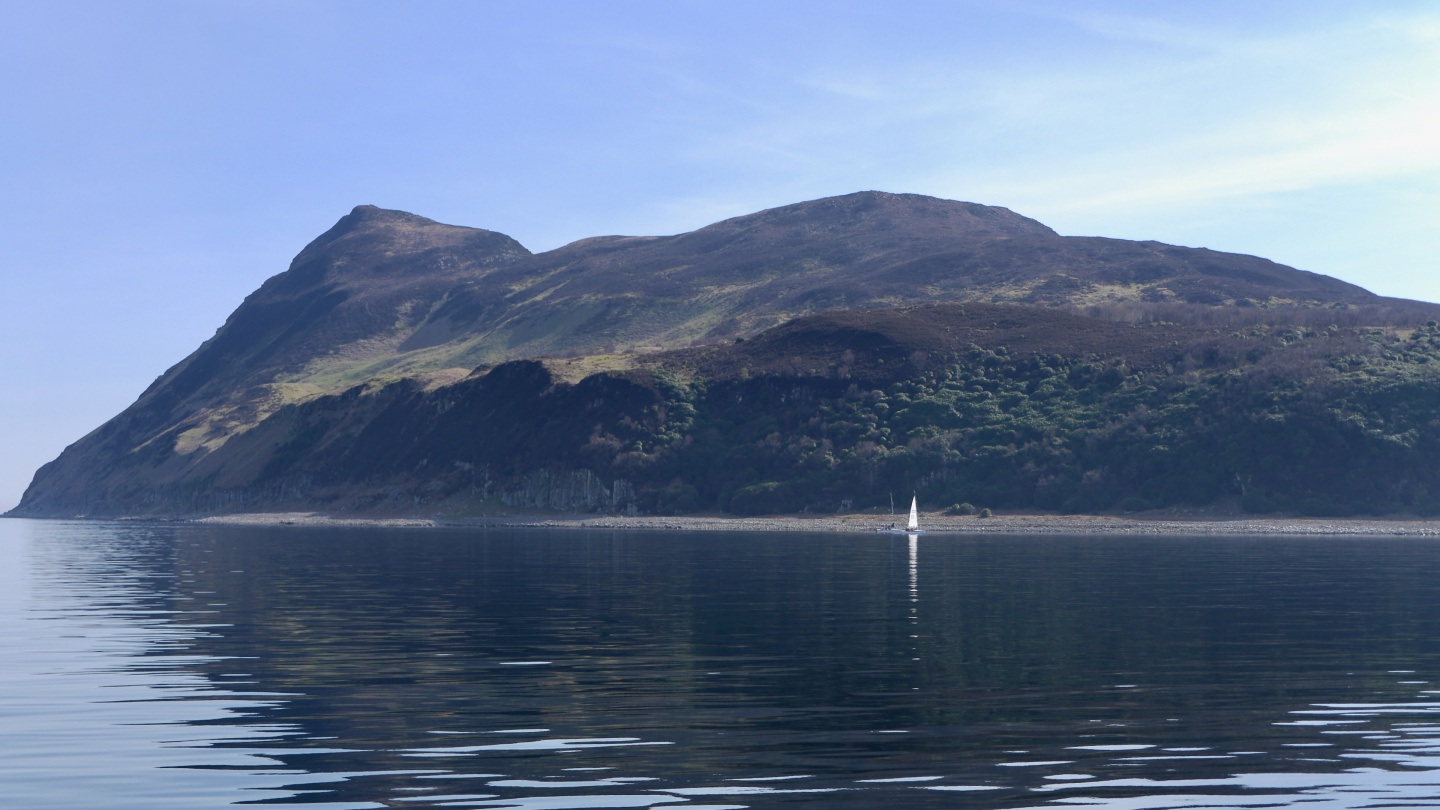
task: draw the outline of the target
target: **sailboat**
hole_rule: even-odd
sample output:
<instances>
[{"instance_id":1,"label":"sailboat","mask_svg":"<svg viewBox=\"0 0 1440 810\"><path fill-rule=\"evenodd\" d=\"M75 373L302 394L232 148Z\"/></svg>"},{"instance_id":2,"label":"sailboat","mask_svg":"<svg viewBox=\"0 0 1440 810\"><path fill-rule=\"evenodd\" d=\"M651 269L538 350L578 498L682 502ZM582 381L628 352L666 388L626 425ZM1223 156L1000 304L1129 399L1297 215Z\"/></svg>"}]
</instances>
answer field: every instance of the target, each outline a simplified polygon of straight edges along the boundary
<instances>
[{"instance_id":1,"label":"sailboat","mask_svg":"<svg viewBox=\"0 0 1440 810\"><path fill-rule=\"evenodd\" d=\"M919 528L918 519L917 498L912 495L912 502L910 509L906 528L902 530L894 527L894 524L888 527L877 529L877 533L888 534L898 534L915 535L924 533L923 529Z\"/></svg>"}]
</instances>

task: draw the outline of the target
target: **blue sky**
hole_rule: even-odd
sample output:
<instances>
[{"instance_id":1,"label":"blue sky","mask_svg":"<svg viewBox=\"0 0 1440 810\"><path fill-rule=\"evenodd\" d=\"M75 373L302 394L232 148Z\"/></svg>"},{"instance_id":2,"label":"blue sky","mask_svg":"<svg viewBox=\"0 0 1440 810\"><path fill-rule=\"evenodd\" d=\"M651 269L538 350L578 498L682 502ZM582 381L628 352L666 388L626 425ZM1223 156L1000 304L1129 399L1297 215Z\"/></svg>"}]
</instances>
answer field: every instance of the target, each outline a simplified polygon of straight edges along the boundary
<instances>
[{"instance_id":1,"label":"blue sky","mask_svg":"<svg viewBox=\"0 0 1440 810\"><path fill-rule=\"evenodd\" d=\"M240 300L355 204L369 203L504 232L539 251L594 234L666 234L771 206L864 189L911 192L1006 206L1066 233L1144 239L1256 254L1401 297L1440 299L1440 3L1422 2L874 2L234 2L0 3L0 368L0 509L15 504L37 466L129 404L151 380L206 339Z\"/></svg>"}]
</instances>

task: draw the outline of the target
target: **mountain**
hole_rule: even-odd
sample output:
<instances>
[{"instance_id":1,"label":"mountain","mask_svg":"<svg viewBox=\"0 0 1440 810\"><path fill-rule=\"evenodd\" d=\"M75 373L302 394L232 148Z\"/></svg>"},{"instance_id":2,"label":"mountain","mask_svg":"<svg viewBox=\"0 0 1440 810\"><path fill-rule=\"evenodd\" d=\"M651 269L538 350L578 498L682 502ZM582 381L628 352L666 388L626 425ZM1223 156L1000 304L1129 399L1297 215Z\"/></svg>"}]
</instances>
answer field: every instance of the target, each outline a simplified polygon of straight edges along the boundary
<instances>
[{"instance_id":1,"label":"mountain","mask_svg":"<svg viewBox=\"0 0 1440 810\"><path fill-rule=\"evenodd\" d=\"M1440 327L1424 326L1408 333L1340 327L1255 326L1239 329L1156 322L1125 323L1025 305L968 303L827 312L798 318L748 339L644 355L630 368L566 380L566 360L511 360L442 387L407 378L287 405L166 481L109 491L91 514L160 514L321 509L334 513L478 515L513 509L660 513L721 510L739 514L851 510L884 505L890 492L917 492L924 502L1076 512L1215 505L1264 512L1282 509L1320 515L1440 511L1440 472L1431 461L1440 451Z\"/></svg>"},{"instance_id":2,"label":"mountain","mask_svg":"<svg viewBox=\"0 0 1440 810\"><path fill-rule=\"evenodd\" d=\"M598 237L526 258L482 278L467 279L402 346L397 366L472 365L525 356L610 351L648 346L670 347L754 333L802 314L830 310L967 300L1051 304L1078 304L1122 300L1289 304L1375 303L1381 299L1354 285L1253 257L1151 243L1060 236L1043 225L1005 209L920 196L867 192L787 206L725 221L672 237Z\"/></svg>"},{"instance_id":3,"label":"mountain","mask_svg":"<svg viewBox=\"0 0 1440 810\"><path fill-rule=\"evenodd\" d=\"M968 301L1058 305L1219 305L1258 308L1380 307L1392 303L1354 285L1253 257L1146 242L1060 236L1042 224L1001 208L909 195L866 192L776 208L669 237L596 237L535 255L505 234L437 223L408 213L361 206L345 216L239 306L213 338L159 378L131 407L70 447L39 471L14 514L59 515L174 511L177 485L193 493L212 491L222 449L292 406L343 391L366 407L398 381L426 396L473 384L472 370L522 358L567 357L576 371L644 366L648 353L747 337L811 313ZM768 341L795 340L781 328Z\"/></svg>"}]
</instances>

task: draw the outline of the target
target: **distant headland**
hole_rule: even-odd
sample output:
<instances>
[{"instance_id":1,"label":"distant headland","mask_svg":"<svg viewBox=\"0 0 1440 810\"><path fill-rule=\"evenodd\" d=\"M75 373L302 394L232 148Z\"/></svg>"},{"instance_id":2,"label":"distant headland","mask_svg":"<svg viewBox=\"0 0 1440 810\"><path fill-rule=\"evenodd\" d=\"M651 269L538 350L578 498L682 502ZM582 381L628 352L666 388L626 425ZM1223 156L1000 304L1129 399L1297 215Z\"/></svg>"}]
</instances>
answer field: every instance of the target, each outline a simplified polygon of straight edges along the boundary
<instances>
[{"instance_id":1,"label":"distant headland","mask_svg":"<svg viewBox=\"0 0 1440 810\"><path fill-rule=\"evenodd\" d=\"M909 495L958 519L980 508L1045 515L1166 517L1203 509L1231 515L1426 518L1440 505L1440 305L1382 297L1339 280L1253 257L1149 242L1065 236L1007 209L915 195L864 192L770 209L671 237L593 237L536 255L506 235L368 206L357 207L242 302L213 337L162 375L135 403L40 468L12 517L156 517L275 513L478 522L507 509L651 521L667 515L860 515Z\"/></svg>"}]
</instances>

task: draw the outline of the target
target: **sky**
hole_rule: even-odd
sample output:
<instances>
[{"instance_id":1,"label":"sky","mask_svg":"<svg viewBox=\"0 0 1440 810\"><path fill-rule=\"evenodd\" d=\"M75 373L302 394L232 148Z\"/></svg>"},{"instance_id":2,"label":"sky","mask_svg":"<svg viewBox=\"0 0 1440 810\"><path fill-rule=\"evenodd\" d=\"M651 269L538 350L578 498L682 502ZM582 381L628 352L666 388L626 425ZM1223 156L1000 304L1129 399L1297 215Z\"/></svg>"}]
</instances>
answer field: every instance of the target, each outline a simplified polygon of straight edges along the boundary
<instances>
[{"instance_id":1,"label":"sky","mask_svg":"<svg viewBox=\"0 0 1440 810\"><path fill-rule=\"evenodd\" d=\"M305 2L18 2L0 1L0 510L16 504L37 467L129 405L152 380L214 333L240 301L355 205L372 204L507 233L537 252L599 234L672 234L769 207L867 189L917 193L1007 207L1067 234L1154 240L1252 254L1344 279L1382 294L1440 302L1440 2L1193 1L716 2Z\"/></svg>"}]
</instances>

